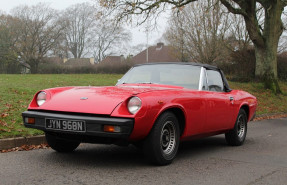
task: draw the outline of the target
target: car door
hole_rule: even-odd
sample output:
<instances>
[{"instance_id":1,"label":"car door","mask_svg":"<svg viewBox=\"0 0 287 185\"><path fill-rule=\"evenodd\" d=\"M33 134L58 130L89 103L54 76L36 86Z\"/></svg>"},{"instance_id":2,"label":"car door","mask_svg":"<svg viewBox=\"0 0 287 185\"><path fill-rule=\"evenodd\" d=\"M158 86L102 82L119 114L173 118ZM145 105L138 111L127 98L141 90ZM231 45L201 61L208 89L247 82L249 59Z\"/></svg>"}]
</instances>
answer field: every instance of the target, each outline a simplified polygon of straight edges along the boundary
<instances>
[{"instance_id":1,"label":"car door","mask_svg":"<svg viewBox=\"0 0 287 185\"><path fill-rule=\"evenodd\" d=\"M205 73L206 73L206 88L201 90L205 90L206 110L206 120L204 129L206 132L222 130L228 128L228 127L231 123L234 112L234 108L233 103L234 100L230 92L226 92L224 86L222 75L219 71L215 70L209 70L207 69Z\"/></svg>"}]
</instances>

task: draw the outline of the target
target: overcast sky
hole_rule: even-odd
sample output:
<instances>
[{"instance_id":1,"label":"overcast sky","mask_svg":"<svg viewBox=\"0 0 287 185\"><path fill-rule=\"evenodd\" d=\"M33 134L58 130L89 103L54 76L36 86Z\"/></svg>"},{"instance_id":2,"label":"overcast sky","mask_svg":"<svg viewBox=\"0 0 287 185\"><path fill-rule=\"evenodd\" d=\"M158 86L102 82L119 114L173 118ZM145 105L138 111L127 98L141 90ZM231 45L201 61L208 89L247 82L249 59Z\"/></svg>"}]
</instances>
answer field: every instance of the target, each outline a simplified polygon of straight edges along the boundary
<instances>
[{"instance_id":1,"label":"overcast sky","mask_svg":"<svg viewBox=\"0 0 287 185\"><path fill-rule=\"evenodd\" d=\"M34 5L40 2L44 2L49 3L52 8L60 10L64 9L71 5L84 2L93 2L90 0L5 0L7 1L1 0L0 3L0 10L5 11L3 12L9 13L11 9L19 5L24 5L22 4L29 5ZM157 28L156 30L152 30L149 35L149 45L153 45L157 43L156 42L160 41L160 39L164 31L166 24L166 19L167 15L163 15L162 18L159 19ZM133 39L132 37L132 42L131 46L135 46L139 44L146 44L147 40L144 26L138 27L132 27L130 26L126 28L129 29L132 33Z\"/></svg>"}]
</instances>

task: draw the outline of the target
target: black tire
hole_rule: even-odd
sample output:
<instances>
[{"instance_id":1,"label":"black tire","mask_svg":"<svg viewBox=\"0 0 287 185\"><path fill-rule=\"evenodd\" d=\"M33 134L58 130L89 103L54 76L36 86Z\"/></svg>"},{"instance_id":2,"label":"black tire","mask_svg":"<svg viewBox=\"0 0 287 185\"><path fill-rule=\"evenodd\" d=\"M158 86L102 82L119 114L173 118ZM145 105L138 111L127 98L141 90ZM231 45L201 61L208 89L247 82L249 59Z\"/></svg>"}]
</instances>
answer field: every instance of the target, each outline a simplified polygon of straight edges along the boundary
<instances>
[{"instance_id":1,"label":"black tire","mask_svg":"<svg viewBox=\"0 0 287 185\"><path fill-rule=\"evenodd\" d=\"M58 152L65 153L71 152L73 151L79 146L80 142L76 141L66 140L50 134L49 133L45 133L46 139L49 146L53 149Z\"/></svg>"},{"instance_id":2,"label":"black tire","mask_svg":"<svg viewBox=\"0 0 287 185\"><path fill-rule=\"evenodd\" d=\"M225 134L225 138L228 144L232 146L239 146L243 144L245 140L247 132L247 116L246 112L242 109L240 109L239 113L236 120L234 128Z\"/></svg>"},{"instance_id":3,"label":"black tire","mask_svg":"<svg viewBox=\"0 0 287 185\"><path fill-rule=\"evenodd\" d=\"M155 164L160 165L165 165L169 164L173 161L176 156L178 149L179 146L180 130L176 116L171 112L164 112L157 120L148 136L145 140L143 144L143 150L145 155L149 161Z\"/></svg>"}]
</instances>

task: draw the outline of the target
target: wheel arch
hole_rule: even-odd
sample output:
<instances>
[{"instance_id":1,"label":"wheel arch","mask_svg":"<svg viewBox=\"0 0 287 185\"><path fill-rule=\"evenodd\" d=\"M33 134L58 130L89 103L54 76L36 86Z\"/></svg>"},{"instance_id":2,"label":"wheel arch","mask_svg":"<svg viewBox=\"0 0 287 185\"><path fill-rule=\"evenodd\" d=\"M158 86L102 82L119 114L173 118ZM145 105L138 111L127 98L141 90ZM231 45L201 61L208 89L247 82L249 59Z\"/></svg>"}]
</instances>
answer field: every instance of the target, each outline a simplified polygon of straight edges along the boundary
<instances>
[{"instance_id":1,"label":"wheel arch","mask_svg":"<svg viewBox=\"0 0 287 185\"><path fill-rule=\"evenodd\" d=\"M168 107L166 108L158 114L158 115L155 121L164 113L167 112L172 112L176 117L178 121L180 130L180 135L181 137L184 132L186 125L186 119L185 112L181 109L183 108L177 107Z\"/></svg>"},{"instance_id":2,"label":"wheel arch","mask_svg":"<svg viewBox=\"0 0 287 185\"><path fill-rule=\"evenodd\" d=\"M239 108L238 113L241 108L242 109L244 110L249 121L250 110L249 106L246 104L242 104L244 105L241 105L240 109Z\"/></svg>"}]
</instances>

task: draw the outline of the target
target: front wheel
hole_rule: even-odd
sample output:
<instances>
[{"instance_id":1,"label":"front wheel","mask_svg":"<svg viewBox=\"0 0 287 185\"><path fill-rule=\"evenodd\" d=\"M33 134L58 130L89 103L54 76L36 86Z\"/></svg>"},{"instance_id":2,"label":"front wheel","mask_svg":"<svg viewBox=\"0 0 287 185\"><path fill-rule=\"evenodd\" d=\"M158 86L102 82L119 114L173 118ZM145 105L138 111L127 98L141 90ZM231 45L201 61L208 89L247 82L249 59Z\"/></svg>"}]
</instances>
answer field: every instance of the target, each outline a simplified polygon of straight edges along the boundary
<instances>
[{"instance_id":1,"label":"front wheel","mask_svg":"<svg viewBox=\"0 0 287 185\"><path fill-rule=\"evenodd\" d=\"M49 133L45 133L46 139L49 146L53 149L58 152L65 153L74 151L79 145L81 143L77 141L66 140L50 134Z\"/></svg>"},{"instance_id":2,"label":"front wheel","mask_svg":"<svg viewBox=\"0 0 287 185\"><path fill-rule=\"evenodd\" d=\"M164 112L157 120L153 128L148 136L144 142L143 148L144 150L145 156L153 163L159 165L166 165L171 163L176 156L178 150L179 144L180 131L179 128L178 121L175 115L171 112Z\"/></svg>"},{"instance_id":3,"label":"front wheel","mask_svg":"<svg viewBox=\"0 0 287 185\"><path fill-rule=\"evenodd\" d=\"M228 144L234 146L239 146L243 144L245 140L247 132L247 117L246 112L242 109L240 109L234 128L225 134L225 138Z\"/></svg>"}]
</instances>

